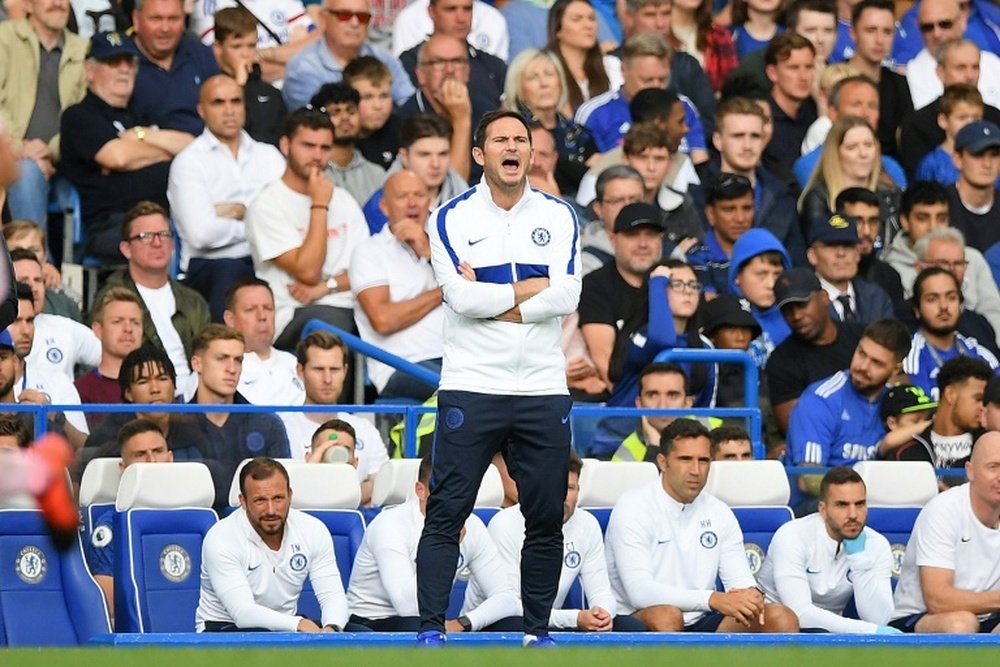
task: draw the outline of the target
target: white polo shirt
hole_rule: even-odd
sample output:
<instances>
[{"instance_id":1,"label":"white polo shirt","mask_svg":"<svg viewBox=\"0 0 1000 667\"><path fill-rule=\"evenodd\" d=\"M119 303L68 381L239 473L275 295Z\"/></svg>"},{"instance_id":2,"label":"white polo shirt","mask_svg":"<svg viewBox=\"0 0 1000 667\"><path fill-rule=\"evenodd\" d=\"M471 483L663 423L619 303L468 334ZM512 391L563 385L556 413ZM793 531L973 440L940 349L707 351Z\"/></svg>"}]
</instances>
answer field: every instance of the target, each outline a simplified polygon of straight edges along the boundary
<instances>
[{"instance_id":1,"label":"white polo shirt","mask_svg":"<svg viewBox=\"0 0 1000 667\"><path fill-rule=\"evenodd\" d=\"M302 405L305 395L304 388L296 373L296 359L294 355L272 347L268 360L262 360L256 352L245 352L242 369L237 390L251 403L257 405Z\"/></svg>"},{"instance_id":2,"label":"white polo shirt","mask_svg":"<svg viewBox=\"0 0 1000 667\"><path fill-rule=\"evenodd\" d=\"M242 628L264 628L274 631L295 632L301 619L295 613L305 579L310 580L322 611L321 625L335 625L342 629L348 621L346 599L337 565L331 535L321 521L298 510L290 509L280 549L274 552L262 540L250 524L243 509L239 508L208 531L202 546L201 587L196 616L196 631L204 632L206 621L231 622Z\"/></svg>"},{"instance_id":3,"label":"white polo shirt","mask_svg":"<svg viewBox=\"0 0 1000 667\"><path fill-rule=\"evenodd\" d=\"M245 228L257 277L269 281L274 294L276 331L280 334L291 320L296 309L304 305L323 305L351 310L354 305L353 295L347 291L328 294L309 304L301 304L291 296L287 288L295 282L293 277L275 264L273 259L301 246L309 229L311 198L292 190L279 178L269 184L249 207L245 221ZM328 278L347 270L354 248L370 234L363 214L357 203L344 188L334 187L327 213L327 243L326 256L322 266L322 277Z\"/></svg>"},{"instance_id":4,"label":"white polo shirt","mask_svg":"<svg viewBox=\"0 0 1000 667\"><path fill-rule=\"evenodd\" d=\"M899 581L895 593L895 619L928 611L920 583L919 567L932 567L950 570L954 573L953 586L958 589L976 592L1000 591L1000 529L987 528L973 513L970 500L970 482L943 492L928 502L918 516L904 554ZM981 621L990 614L979 614Z\"/></svg>"},{"instance_id":5,"label":"white polo shirt","mask_svg":"<svg viewBox=\"0 0 1000 667\"><path fill-rule=\"evenodd\" d=\"M31 350L26 359L27 367L35 371L48 374L62 374L72 382L75 378L74 366L78 364L90 367L97 367L100 363L102 355L101 342L89 327L64 316L41 313L35 316L35 331Z\"/></svg>"},{"instance_id":6,"label":"white polo shirt","mask_svg":"<svg viewBox=\"0 0 1000 667\"><path fill-rule=\"evenodd\" d=\"M51 405L80 405L81 401L78 391L73 382L61 373L48 371L38 371L29 368L20 380L16 381L13 388L15 399L19 400L23 389L34 389L48 396ZM89 429L84 412L75 411L66 411L64 414L68 422L84 434L89 434Z\"/></svg>"},{"instance_id":7,"label":"white polo shirt","mask_svg":"<svg viewBox=\"0 0 1000 667\"><path fill-rule=\"evenodd\" d=\"M388 450L377 428L366 418L342 412L338 412L331 416L324 415L324 419L333 418L341 419L354 427L356 435L355 454L358 461L357 471L360 483L376 473L388 459ZM322 422L315 421L309 417L318 413L290 412L279 412L278 414L285 426L289 439L291 458L303 460L311 453L313 435Z\"/></svg>"},{"instance_id":8,"label":"white polo shirt","mask_svg":"<svg viewBox=\"0 0 1000 667\"><path fill-rule=\"evenodd\" d=\"M428 260L418 257L408 245L397 240L386 224L380 232L361 242L355 250L351 259L349 273L352 292L356 296L367 289L388 286L390 302L406 301L437 287L432 266ZM441 358L443 353L444 309L439 305L414 324L393 334L383 335L375 330L361 305L356 301L354 310L356 324L361 337L385 350L412 362ZM382 391L396 369L369 358L367 364L369 375L378 392Z\"/></svg>"},{"instance_id":9,"label":"white polo shirt","mask_svg":"<svg viewBox=\"0 0 1000 667\"><path fill-rule=\"evenodd\" d=\"M710 611L709 598L715 590L716 578L721 577L725 590L742 589L757 586L746 559L742 531L731 509L721 501L704 491L690 504L679 503L665 492L661 480L658 479L622 495L612 512L605 538L609 576L618 606L618 613L629 613L657 605L672 605L682 610L685 625L690 625Z\"/></svg>"},{"instance_id":10,"label":"white polo shirt","mask_svg":"<svg viewBox=\"0 0 1000 667\"><path fill-rule=\"evenodd\" d=\"M892 574L892 556L889 542L879 533L868 527L864 527L865 547L861 553L848 555L841 544L830 537L823 518L817 513L784 524L775 533L759 575L759 582L769 602L781 603L795 612L803 628L819 628L838 633L875 633L878 626L887 624L893 613L891 578ZM860 620L844 618L841 614L851 599L855 600Z\"/></svg>"},{"instance_id":11,"label":"white polo shirt","mask_svg":"<svg viewBox=\"0 0 1000 667\"><path fill-rule=\"evenodd\" d=\"M588 512L577 509L563 527L564 553L558 588L549 620L549 627L560 629L577 629L578 609L561 609L575 579L579 576L589 607L597 606L604 609L613 617L617 612L617 605L609 581L602 534L596 518ZM520 593L520 571L525 522L519 504L502 510L491 519L488 529L502 559L508 575L514 583L516 592ZM477 603L483 592L470 584L468 598Z\"/></svg>"},{"instance_id":12,"label":"white polo shirt","mask_svg":"<svg viewBox=\"0 0 1000 667\"><path fill-rule=\"evenodd\" d=\"M506 62L508 58L509 46L509 33L506 19L500 11L491 5L481 0L474 0L471 27L467 40L469 44L478 49L495 56ZM392 52L397 57L409 49L422 43L433 32L434 27L428 13L429 0L415 0L400 10L392 26Z\"/></svg>"},{"instance_id":13,"label":"white polo shirt","mask_svg":"<svg viewBox=\"0 0 1000 667\"><path fill-rule=\"evenodd\" d=\"M348 587L348 605L351 613L372 620L398 616L419 616L417 602L416 559L417 547L424 524L424 516L420 511L418 499L412 498L403 504L383 510L369 525L355 561ZM459 545L460 553L455 579L468 577L470 590L474 584L486 594L479 604L471 606L468 590L462 611L469 619L475 632L505 617L520 614L520 608L513 584L482 521L472 514L465 522L465 534Z\"/></svg>"}]
</instances>

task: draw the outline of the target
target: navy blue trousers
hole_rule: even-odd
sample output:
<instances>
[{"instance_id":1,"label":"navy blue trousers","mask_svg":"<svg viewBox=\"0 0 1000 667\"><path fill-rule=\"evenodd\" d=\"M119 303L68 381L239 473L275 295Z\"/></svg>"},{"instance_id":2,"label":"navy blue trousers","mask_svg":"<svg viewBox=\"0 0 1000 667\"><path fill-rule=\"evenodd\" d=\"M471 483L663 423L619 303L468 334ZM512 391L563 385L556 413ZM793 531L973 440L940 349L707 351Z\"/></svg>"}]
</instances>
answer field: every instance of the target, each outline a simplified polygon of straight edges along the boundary
<instances>
[{"instance_id":1,"label":"navy blue trousers","mask_svg":"<svg viewBox=\"0 0 1000 667\"><path fill-rule=\"evenodd\" d=\"M568 395L534 396L494 395L446 390L439 393L437 426L432 454L433 463L426 519L417 554L418 605L420 610L421 631L434 630L442 631L459 554L459 535L467 517L471 514L481 481L495 453L501 451L518 489L520 506L525 518L525 535L521 564L521 589L525 632L539 636L548 634L548 622L560 575L563 551L562 518L567 485L570 444L569 414L572 402Z\"/></svg>"}]
</instances>

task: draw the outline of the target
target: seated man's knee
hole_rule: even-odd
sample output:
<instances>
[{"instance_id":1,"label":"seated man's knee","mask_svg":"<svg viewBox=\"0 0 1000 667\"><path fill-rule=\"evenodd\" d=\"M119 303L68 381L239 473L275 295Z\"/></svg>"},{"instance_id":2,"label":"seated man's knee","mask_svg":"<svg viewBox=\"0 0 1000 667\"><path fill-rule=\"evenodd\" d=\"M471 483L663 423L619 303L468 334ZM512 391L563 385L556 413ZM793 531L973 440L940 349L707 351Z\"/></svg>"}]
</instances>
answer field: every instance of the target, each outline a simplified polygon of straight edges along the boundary
<instances>
[{"instance_id":1,"label":"seated man's knee","mask_svg":"<svg viewBox=\"0 0 1000 667\"><path fill-rule=\"evenodd\" d=\"M917 632L923 632L957 634L973 634L979 632L980 624L976 615L971 612L963 611L958 611L926 616L918 622L915 628Z\"/></svg>"},{"instance_id":2,"label":"seated man's knee","mask_svg":"<svg viewBox=\"0 0 1000 667\"><path fill-rule=\"evenodd\" d=\"M634 613L634 616L640 620L645 626L648 631L657 632L678 632L682 631L684 627L683 614L679 608L669 605L658 605L640 610Z\"/></svg>"},{"instance_id":3,"label":"seated man's knee","mask_svg":"<svg viewBox=\"0 0 1000 667\"><path fill-rule=\"evenodd\" d=\"M768 632L789 633L794 633L799 632L800 628L798 617L791 609L783 605L777 604L766 604L764 615L765 617L764 630Z\"/></svg>"}]
</instances>

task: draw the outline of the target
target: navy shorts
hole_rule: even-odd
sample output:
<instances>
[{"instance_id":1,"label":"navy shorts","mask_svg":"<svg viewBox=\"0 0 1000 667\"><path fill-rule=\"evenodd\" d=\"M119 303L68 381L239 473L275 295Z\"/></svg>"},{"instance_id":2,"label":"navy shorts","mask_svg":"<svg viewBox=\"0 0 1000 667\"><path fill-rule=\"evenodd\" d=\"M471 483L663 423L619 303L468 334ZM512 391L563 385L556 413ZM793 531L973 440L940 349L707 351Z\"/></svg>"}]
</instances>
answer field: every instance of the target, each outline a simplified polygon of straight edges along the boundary
<instances>
[{"instance_id":1,"label":"navy shorts","mask_svg":"<svg viewBox=\"0 0 1000 667\"><path fill-rule=\"evenodd\" d=\"M712 611L705 614L696 621L684 627L684 632L695 632L712 633L717 632L719 627L725 616L725 615L717 611Z\"/></svg>"}]
</instances>

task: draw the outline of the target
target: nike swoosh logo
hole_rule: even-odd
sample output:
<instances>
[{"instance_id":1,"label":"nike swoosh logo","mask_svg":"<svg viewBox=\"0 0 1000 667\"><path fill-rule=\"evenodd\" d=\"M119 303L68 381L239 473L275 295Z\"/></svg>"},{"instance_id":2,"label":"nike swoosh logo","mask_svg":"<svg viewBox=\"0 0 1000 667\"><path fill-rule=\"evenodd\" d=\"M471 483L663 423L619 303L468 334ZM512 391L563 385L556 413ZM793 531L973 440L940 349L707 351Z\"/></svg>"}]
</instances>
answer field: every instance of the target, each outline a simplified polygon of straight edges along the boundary
<instances>
[{"instance_id":1,"label":"nike swoosh logo","mask_svg":"<svg viewBox=\"0 0 1000 667\"><path fill-rule=\"evenodd\" d=\"M257 96L257 99L258 103L265 103L269 101L270 97L268 96Z\"/></svg>"},{"instance_id":2,"label":"nike swoosh logo","mask_svg":"<svg viewBox=\"0 0 1000 667\"><path fill-rule=\"evenodd\" d=\"M489 237L483 237L481 238L474 241L469 239L468 244L470 247L475 245L487 239Z\"/></svg>"},{"instance_id":3,"label":"nike swoosh logo","mask_svg":"<svg viewBox=\"0 0 1000 667\"><path fill-rule=\"evenodd\" d=\"M665 544L670 542L671 541L670 538L664 538L666 539L658 540L657 539L657 544Z\"/></svg>"},{"instance_id":4,"label":"nike swoosh logo","mask_svg":"<svg viewBox=\"0 0 1000 667\"><path fill-rule=\"evenodd\" d=\"M818 574L822 572L821 570L814 570L807 567L806 569L806 573L809 574Z\"/></svg>"},{"instance_id":5,"label":"nike swoosh logo","mask_svg":"<svg viewBox=\"0 0 1000 667\"><path fill-rule=\"evenodd\" d=\"M962 537L961 540L962 543L966 543L970 541L972 537L968 538Z\"/></svg>"},{"instance_id":6,"label":"nike swoosh logo","mask_svg":"<svg viewBox=\"0 0 1000 667\"><path fill-rule=\"evenodd\" d=\"M567 424L570 418L570 416L568 413L567 415L561 418L561 423L565 425L566 424Z\"/></svg>"},{"instance_id":7,"label":"nike swoosh logo","mask_svg":"<svg viewBox=\"0 0 1000 667\"><path fill-rule=\"evenodd\" d=\"M248 572L252 572L259 568L260 567L260 563L256 566L252 567L248 567Z\"/></svg>"}]
</instances>

